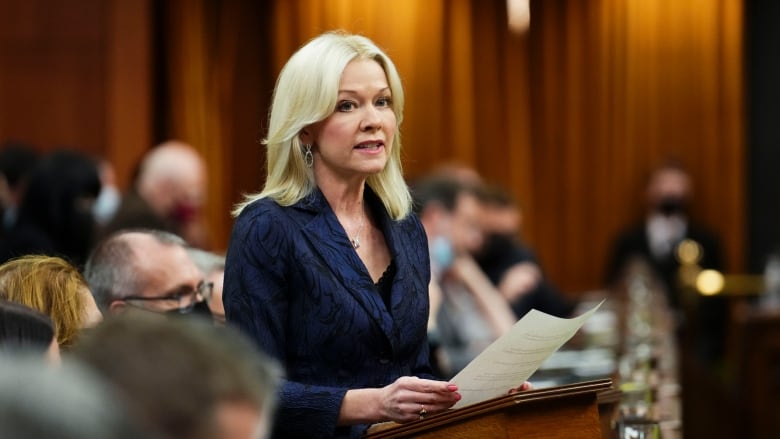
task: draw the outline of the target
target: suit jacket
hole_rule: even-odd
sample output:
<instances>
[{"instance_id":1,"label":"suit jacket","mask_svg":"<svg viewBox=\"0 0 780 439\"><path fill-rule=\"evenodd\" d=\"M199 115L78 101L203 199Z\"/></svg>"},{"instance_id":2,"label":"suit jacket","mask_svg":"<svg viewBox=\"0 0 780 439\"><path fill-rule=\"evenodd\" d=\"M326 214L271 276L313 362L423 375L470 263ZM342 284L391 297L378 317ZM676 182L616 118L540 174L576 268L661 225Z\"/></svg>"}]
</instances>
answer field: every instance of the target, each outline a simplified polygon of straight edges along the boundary
<instances>
[{"instance_id":1,"label":"suit jacket","mask_svg":"<svg viewBox=\"0 0 780 439\"><path fill-rule=\"evenodd\" d=\"M680 300L677 294L677 279L680 263L672 253L661 259L656 258L651 251L646 229L646 224L642 222L633 226L620 234L614 243L607 270L607 283L616 282L623 274L626 263L630 261L631 257L640 257L644 259L663 283L667 293L667 299L672 307L677 308L681 307ZM684 239L691 239L699 243L703 249L702 258L699 264L702 268L722 270L721 251L719 240L714 234L699 226L688 222Z\"/></svg>"},{"instance_id":2,"label":"suit jacket","mask_svg":"<svg viewBox=\"0 0 780 439\"><path fill-rule=\"evenodd\" d=\"M385 386L401 376L431 377L426 329L429 308L428 295L430 268L426 236L418 219L413 214L401 221L392 220L375 194L366 186L365 201L377 219L397 268L392 287L388 310L372 279L326 200L319 190L290 207L282 207L270 199L260 199L246 207L236 221L227 254L223 299L228 322L237 326L252 338L261 349L282 362L286 377L282 384L273 437L360 437L368 426L336 427L341 401L348 389Z\"/></svg>"}]
</instances>

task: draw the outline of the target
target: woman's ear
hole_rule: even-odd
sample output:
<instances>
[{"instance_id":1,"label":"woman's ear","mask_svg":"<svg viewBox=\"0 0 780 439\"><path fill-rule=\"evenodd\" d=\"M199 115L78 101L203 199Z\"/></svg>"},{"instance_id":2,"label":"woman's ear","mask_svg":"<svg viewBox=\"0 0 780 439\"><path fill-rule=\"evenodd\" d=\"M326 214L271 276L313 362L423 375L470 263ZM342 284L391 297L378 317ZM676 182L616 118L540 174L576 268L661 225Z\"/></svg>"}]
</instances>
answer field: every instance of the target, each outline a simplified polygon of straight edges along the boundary
<instances>
[{"instance_id":1,"label":"woman's ear","mask_svg":"<svg viewBox=\"0 0 780 439\"><path fill-rule=\"evenodd\" d=\"M314 143L313 141L313 137L311 133L311 129L307 127L307 128L302 129L299 133L299 139L301 144L308 144L310 145Z\"/></svg>"}]
</instances>

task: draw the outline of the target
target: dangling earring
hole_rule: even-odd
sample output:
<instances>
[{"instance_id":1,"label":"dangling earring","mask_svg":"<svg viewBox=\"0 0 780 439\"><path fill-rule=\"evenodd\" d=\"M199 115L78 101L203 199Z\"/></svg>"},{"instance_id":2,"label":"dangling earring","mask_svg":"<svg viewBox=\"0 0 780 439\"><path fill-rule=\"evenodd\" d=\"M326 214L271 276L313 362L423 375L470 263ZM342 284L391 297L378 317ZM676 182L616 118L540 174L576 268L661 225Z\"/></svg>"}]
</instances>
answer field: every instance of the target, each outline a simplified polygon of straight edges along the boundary
<instances>
[{"instance_id":1,"label":"dangling earring","mask_svg":"<svg viewBox=\"0 0 780 439\"><path fill-rule=\"evenodd\" d=\"M304 160L306 164L307 167L311 168L313 165L313 161L314 161L312 152L311 151L311 145L309 144L305 144L303 145L304 149Z\"/></svg>"}]
</instances>

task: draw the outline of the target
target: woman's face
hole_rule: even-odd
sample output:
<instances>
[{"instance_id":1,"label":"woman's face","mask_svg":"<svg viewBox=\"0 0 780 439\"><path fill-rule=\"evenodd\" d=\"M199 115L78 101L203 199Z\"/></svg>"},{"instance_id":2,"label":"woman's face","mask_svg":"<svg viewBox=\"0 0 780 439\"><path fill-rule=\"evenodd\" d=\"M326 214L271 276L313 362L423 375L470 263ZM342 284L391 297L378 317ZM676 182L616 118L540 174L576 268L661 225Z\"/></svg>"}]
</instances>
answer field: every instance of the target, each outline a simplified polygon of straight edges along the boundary
<instances>
[{"instance_id":1,"label":"woman's face","mask_svg":"<svg viewBox=\"0 0 780 439\"><path fill-rule=\"evenodd\" d=\"M347 65L341 76L336 107L331 115L324 120L308 127L301 136L303 143L313 144L315 178L319 184L334 180L344 181L356 177L363 178L383 170L389 158L396 127L396 118L393 109L391 91L384 71L378 63L372 60L354 60Z\"/></svg>"}]
</instances>

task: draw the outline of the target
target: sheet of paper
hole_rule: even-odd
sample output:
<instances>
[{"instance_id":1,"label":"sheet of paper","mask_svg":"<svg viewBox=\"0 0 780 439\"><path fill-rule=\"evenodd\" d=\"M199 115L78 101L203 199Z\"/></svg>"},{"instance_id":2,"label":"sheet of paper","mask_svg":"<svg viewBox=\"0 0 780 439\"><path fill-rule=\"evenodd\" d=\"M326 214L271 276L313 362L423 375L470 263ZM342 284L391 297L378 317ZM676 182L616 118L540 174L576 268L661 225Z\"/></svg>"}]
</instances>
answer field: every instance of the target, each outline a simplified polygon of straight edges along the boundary
<instances>
[{"instance_id":1,"label":"sheet of paper","mask_svg":"<svg viewBox=\"0 0 780 439\"><path fill-rule=\"evenodd\" d=\"M573 336L587 319L602 305L603 301L578 317L568 319L560 318L535 310L530 311L505 334L490 345L450 381L457 385L462 398L454 407L459 408L506 394L512 388L517 387L527 380L551 354L557 350Z\"/></svg>"}]
</instances>

